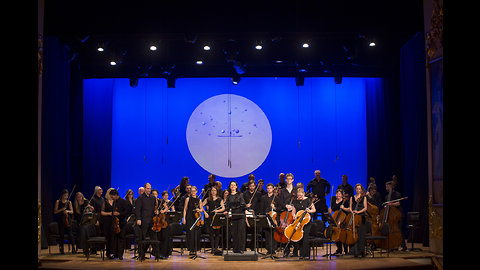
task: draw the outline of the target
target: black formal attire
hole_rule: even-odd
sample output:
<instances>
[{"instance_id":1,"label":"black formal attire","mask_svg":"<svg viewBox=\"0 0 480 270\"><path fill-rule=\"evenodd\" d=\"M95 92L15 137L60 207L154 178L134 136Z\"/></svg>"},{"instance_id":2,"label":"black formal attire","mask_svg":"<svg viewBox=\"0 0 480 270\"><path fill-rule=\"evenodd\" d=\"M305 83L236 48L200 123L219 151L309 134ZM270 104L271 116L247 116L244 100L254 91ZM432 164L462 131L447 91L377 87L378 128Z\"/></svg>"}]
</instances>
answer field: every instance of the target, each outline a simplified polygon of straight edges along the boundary
<instances>
[{"instance_id":1,"label":"black formal attire","mask_svg":"<svg viewBox=\"0 0 480 270\"><path fill-rule=\"evenodd\" d=\"M383 202L382 201L381 195L378 191L370 197L367 196L367 201L372 204L376 206L376 207L380 209Z\"/></svg>"},{"instance_id":2,"label":"black formal attire","mask_svg":"<svg viewBox=\"0 0 480 270\"><path fill-rule=\"evenodd\" d=\"M303 226L303 236L301 240L297 242L300 250L300 257L304 257L309 258L310 256L310 247L308 239L311 227L311 222L309 222ZM292 203L295 209L297 214L296 214L298 217L298 212L302 210L305 210L311 206L312 202L311 198L306 198L302 200L295 199Z\"/></svg>"},{"instance_id":3,"label":"black formal attire","mask_svg":"<svg viewBox=\"0 0 480 270\"><path fill-rule=\"evenodd\" d=\"M271 228L267 227L264 230L266 242L266 247L268 254L274 254L276 249L277 249L277 242L273 240L273 235L275 228ZM260 211L259 213L268 215L268 211L272 210L271 204L274 199L274 195L268 196L268 194L266 194L261 197ZM275 209L272 211L276 211L277 208L278 210L278 197L275 197L275 202L274 200ZM276 222L279 224L280 217L280 213L277 212Z\"/></svg>"},{"instance_id":4,"label":"black formal attire","mask_svg":"<svg viewBox=\"0 0 480 270\"><path fill-rule=\"evenodd\" d=\"M158 232L154 232L155 236L155 239L159 241L160 242L159 247L159 255L162 257L166 258L169 256L171 245L170 237L171 235L170 230L170 226L165 227L167 228L163 228ZM170 201L161 199L158 199L158 203L157 205L159 209L159 219L160 217L160 211L164 209L163 206L165 202L168 205Z\"/></svg>"},{"instance_id":5,"label":"black formal attire","mask_svg":"<svg viewBox=\"0 0 480 270\"><path fill-rule=\"evenodd\" d=\"M137 220L141 220L141 224L139 228L137 244L146 239L147 235L152 239L155 239L155 236L152 230L153 222L154 212L156 205L156 200L155 196L144 193L139 197L138 197L135 203L135 213ZM148 247L141 245L139 245L139 259L142 260L145 258L145 252ZM158 251L154 245L153 250L154 254L158 255Z\"/></svg>"},{"instance_id":6,"label":"black formal attire","mask_svg":"<svg viewBox=\"0 0 480 270\"><path fill-rule=\"evenodd\" d=\"M215 182L211 183L210 182L204 185L204 189L203 189L204 191L202 197L203 198L208 198L210 195L211 188L215 187ZM221 193L216 193L219 194Z\"/></svg>"},{"instance_id":7,"label":"black formal attire","mask_svg":"<svg viewBox=\"0 0 480 270\"><path fill-rule=\"evenodd\" d=\"M293 188L291 192L288 191L287 188L282 188L279 192L277 196L278 198L279 207L278 212L281 213L285 211L287 211L286 205L293 201L292 198L294 199L296 198L297 188L296 186L293 186Z\"/></svg>"},{"instance_id":8,"label":"black formal attire","mask_svg":"<svg viewBox=\"0 0 480 270\"><path fill-rule=\"evenodd\" d=\"M245 216L237 215L233 214L243 214L246 208L244 198L242 194L237 192L235 195L229 194L227 197L225 205L227 211L231 211L232 215L230 219L232 223L231 233L233 236L233 253L239 253L245 251L245 241L246 233L245 226L246 228Z\"/></svg>"},{"instance_id":9,"label":"black formal attire","mask_svg":"<svg viewBox=\"0 0 480 270\"><path fill-rule=\"evenodd\" d=\"M86 235L85 226L81 224L82 219L85 208L88 204L88 200L84 199L82 203L83 204L78 204L78 208L77 206L76 208L74 203L74 209L73 218L76 222L78 226L78 229L75 242L77 243L77 248L85 249L86 237Z\"/></svg>"},{"instance_id":10,"label":"black formal attire","mask_svg":"<svg viewBox=\"0 0 480 270\"><path fill-rule=\"evenodd\" d=\"M406 241L407 237L406 236L407 234L404 229L405 226L402 226L404 222L404 217L403 219L404 214L403 212L403 208L401 204L401 201L399 201L400 205L397 207L400 212L402 215L402 217L398 223L398 226L401 232L402 236L402 241L401 245L404 251L405 250L407 249L406 245ZM393 190L391 196L390 200L394 200L402 198L402 194L397 191ZM385 202L389 201L388 194L385 197Z\"/></svg>"},{"instance_id":11,"label":"black formal attire","mask_svg":"<svg viewBox=\"0 0 480 270\"><path fill-rule=\"evenodd\" d=\"M251 192L248 188L242 195L243 195L245 203L247 204L251 201L251 206L246 210L253 210L254 214L258 214L260 209L261 197L261 195L258 190L257 190L256 194L255 191ZM254 224L248 224L251 225L246 227L246 234L248 234L252 235L252 237L248 247L253 251L255 246L254 247L255 231Z\"/></svg>"},{"instance_id":12,"label":"black formal attire","mask_svg":"<svg viewBox=\"0 0 480 270\"><path fill-rule=\"evenodd\" d=\"M342 182L341 186L340 184L337 189L341 189L343 190L345 195L348 195L348 198L350 198L354 196L354 190L352 185L348 183L345 186Z\"/></svg>"},{"instance_id":13,"label":"black formal attire","mask_svg":"<svg viewBox=\"0 0 480 270\"><path fill-rule=\"evenodd\" d=\"M212 254L218 251L219 243L220 239L221 231L220 229L214 229L211 225L213 220L214 214L215 216L214 210L220 207L222 199L218 197L217 198L216 200L210 200L210 198L207 199L206 208L206 210L209 216L209 218L205 220L205 225L209 234L210 241L212 250Z\"/></svg>"},{"instance_id":14,"label":"black formal attire","mask_svg":"<svg viewBox=\"0 0 480 270\"><path fill-rule=\"evenodd\" d=\"M346 208L350 207L349 206L349 201L344 200L340 201L337 205L336 198L337 197L332 197L330 207L332 211L332 213L339 210L343 211L346 214L344 215L348 215L348 213L340 208L341 204L342 205ZM337 241L336 243L337 249L335 253L336 254L341 254L342 252L342 246L344 249L346 254L348 251L348 246L340 241Z\"/></svg>"},{"instance_id":15,"label":"black formal attire","mask_svg":"<svg viewBox=\"0 0 480 270\"><path fill-rule=\"evenodd\" d=\"M363 256L364 256L365 246L365 237L368 225L366 222L366 217L365 219L366 212L364 212L360 214L357 214L361 216L361 221L358 228L357 232L358 234L358 238L357 242L353 245L352 250L355 257L361 254ZM360 197L360 201L358 203L353 196L351 199L352 205L352 211L355 210L360 211L364 209L364 201L366 200L366 196L362 197Z\"/></svg>"},{"instance_id":16,"label":"black formal attire","mask_svg":"<svg viewBox=\"0 0 480 270\"><path fill-rule=\"evenodd\" d=\"M200 243L201 227L195 226L191 231L190 229L195 222L197 218L195 217L196 209L200 209L200 200L198 196L194 198L190 196L188 201L185 218L186 218L186 228L185 226L187 247L190 252L195 252L195 240L196 242L197 251L200 250Z\"/></svg>"},{"instance_id":17,"label":"black formal attire","mask_svg":"<svg viewBox=\"0 0 480 270\"><path fill-rule=\"evenodd\" d=\"M69 218L69 227L65 222L65 215L67 215L63 212L61 212L57 214L57 220L59 231L59 248L61 253L63 254L64 252L64 238L65 234L67 234L70 242L72 245L72 252L75 252L75 238L73 237L72 226L71 222L72 218ZM58 200L58 209L65 208L63 207L67 206L66 209L69 210L69 208L68 204L70 204L70 201L66 201L66 203L64 203L60 200Z\"/></svg>"},{"instance_id":18,"label":"black formal attire","mask_svg":"<svg viewBox=\"0 0 480 270\"><path fill-rule=\"evenodd\" d=\"M91 200L90 203L94 208L93 213L97 215L98 217L98 221L99 225L97 226L95 223L96 235L97 236L104 236L102 221L103 223L103 218L101 215L101 210L105 202L105 199L96 195L94 195Z\"/></svg>"},{"instance_id":19,"label":"black formal attire","mask_svg":"<svg viewBox=\"0 0 480 270\"><path fill-rule=\"evenodd\" d=\"M313 213L312 215L312 219L317 219L318 213L322 214L328 212L328 208L326 202L325 194L329 194L331 189L331 185L330 184L326 179L322 178L318 180L315 178L308 183L307 188L307 193L311 191L314 196L316 195L318 200L315 204L315 205L317 212Z\"/></svg>"}]
</instances>

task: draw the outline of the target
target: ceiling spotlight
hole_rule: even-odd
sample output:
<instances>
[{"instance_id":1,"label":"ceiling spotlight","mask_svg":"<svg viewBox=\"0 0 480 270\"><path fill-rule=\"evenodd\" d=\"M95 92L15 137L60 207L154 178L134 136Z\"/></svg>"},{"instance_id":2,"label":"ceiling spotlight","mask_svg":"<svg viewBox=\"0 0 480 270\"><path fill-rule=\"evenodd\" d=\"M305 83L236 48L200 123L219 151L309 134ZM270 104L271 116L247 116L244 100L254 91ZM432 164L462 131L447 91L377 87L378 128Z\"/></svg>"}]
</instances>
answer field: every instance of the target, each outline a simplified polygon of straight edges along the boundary
<instances>
[{"instance_id":1,"label":"ceiling spotlight","mask_svg":"<svg viewBox=\"0 0 480 270\"><path fill-rule=\"evenodd\" d=\"M112 66L116 66L117 65L116 61L110 61L110 65Z\"/></svg>"},{"instance_id":2,"label":"ceiling spotlight","mask_svg":"<svg viewBox=\"0 0 480 270\"><path fill-rule=\"evenodd\" d=\"M202 60L198 60L197 59L196 64L201 65L203 64L203 61Z\"/></svg>"},{"instance_id":3,"label":"ceiling spotlight","mask_svg":"<svg viewBox=\"0 0 480 270\"><path fill-rule=\"evenodd\" d=\"M151 45L150 48L151 51L156 51L157 49L158 48L154 45Z\"/></svg>"},{"instance_id":4,"label":"ceiling spotlight","mask_svg":"<svg viewBox=\"0 0 480 270\"><path fill-rule=\"evenodd\" d=\"M256 50L262 50L263 47L261 46L263 45L257 44L255 47Z\"/></svg>"},{"instance_id":5,"label":"ceiling spotlight","mask_svg":"<svg viewBox=\"0 0 480 270\"><path fill-rule=\"evenodd\" d=\"M102 52L104 51L104 48L103 47L99 47L98 46L97 51Z\"/></svg>"},{"instance_id":6,"label":"ceiling spotlight","mask_svg":"<svg viewBox=\"0 0 480 270\"><path fill-rule=\"evenodd\" d=\"M236 74L235 73L232 77L231 82L232 80L232 84L237 85L239 84L241 78L240 75Z\"/></svg>"},{"instance_id":7,"label":"ceiling spotlight","mask_svg":"<svg viewBox=\"0 0 480 270\"><path fill-rule=\"evenodd\" d=\"M375 42L371 41L373 42L369 42L369 46L372 47L376 46Z\"/></svg>"},{"instance_id":8,"label":"ceiling spotlight","mask_svg":"<svg viewBox=\"0 0 480 270\"><path fill-rule=\"evenodd\" d=\"M206 51L212 50L210 49L212 48L208 45L206 45L202 48Z\"/></svg>"},{"instance_id":9,"label":"ceiling spotlight","mask_svg":"<svg viewBox=\"0 0 480 270\"><path fill-rule=\"evenodd\" d=\"M309 48L310 45L307 43L303 43L302 47L305 48Z\"/></svg>"},{"instance_id":10,"label":"ceiling spotlight","mask_svg":"<svg viewBox=\"0 0 480 270\"><path fill-rule=\"evenodd\" d=\"M277 60L276 59L275 63L279 64L284 62L281 60Z\"/></svg>"}]
</instances>

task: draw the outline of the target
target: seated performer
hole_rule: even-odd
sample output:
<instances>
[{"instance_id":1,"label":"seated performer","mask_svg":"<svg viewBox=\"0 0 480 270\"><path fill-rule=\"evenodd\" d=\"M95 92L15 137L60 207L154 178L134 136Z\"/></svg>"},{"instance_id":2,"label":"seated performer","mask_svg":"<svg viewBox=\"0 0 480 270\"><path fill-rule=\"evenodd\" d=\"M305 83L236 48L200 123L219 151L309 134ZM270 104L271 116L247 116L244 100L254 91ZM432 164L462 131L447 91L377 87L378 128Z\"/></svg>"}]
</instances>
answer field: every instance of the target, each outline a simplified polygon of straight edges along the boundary
<instances>
[{"instance_id":1,"label":"seated performer","mask_svg":"<svg viewBox=\"0 0 480 270\"><path fill-rule=\"evenodd\" d=\"M349 201L344 200L344 196L343 189L337 189L335 193L335 197L332 197L331 200L330 206L327 212L331 215L336 211L342 210L346 215L349 204ZM345 253L349 252L348 251L348 246L339 241L336 242L337 249L334 255L342 254L342 247L345 247Z\"/></svg>"}]
</instances>

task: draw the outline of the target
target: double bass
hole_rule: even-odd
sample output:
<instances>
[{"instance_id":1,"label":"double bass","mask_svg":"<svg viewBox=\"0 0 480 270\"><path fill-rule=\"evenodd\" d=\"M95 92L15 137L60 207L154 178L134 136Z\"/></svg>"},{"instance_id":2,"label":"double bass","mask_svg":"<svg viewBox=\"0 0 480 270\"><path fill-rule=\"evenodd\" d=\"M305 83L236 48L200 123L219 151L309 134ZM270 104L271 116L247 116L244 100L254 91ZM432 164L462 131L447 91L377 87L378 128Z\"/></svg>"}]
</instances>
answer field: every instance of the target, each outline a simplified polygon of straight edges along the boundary
<instances>
[{"instance_id":1,"label":"double bass","mask_svg":"<svg viewBox=\"0 0 480 270\"><path fill-rule=\"evenodd\" d=\"M401 211L395 206L391 206L389 203L391 200L392 191L392 187L389 192L388 199L386 203L387 205L380 212L379 216L380 224L379 223L380 228L379 231L382 236L387 236L387 240L379 240L378 246L383 249L391 249L396 248L402 244L402 238L401 231L399 225L400 220L401 222L402 215Z\"/></svg>"}]
</instances>

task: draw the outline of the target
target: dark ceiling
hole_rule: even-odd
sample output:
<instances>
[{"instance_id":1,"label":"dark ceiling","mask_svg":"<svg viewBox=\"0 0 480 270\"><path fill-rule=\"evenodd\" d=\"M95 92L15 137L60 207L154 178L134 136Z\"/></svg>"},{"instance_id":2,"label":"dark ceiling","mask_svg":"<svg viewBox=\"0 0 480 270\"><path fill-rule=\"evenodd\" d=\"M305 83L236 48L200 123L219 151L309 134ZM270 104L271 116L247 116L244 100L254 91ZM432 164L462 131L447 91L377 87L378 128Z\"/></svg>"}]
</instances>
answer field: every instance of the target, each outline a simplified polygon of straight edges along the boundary
<instances>
[{"instance_id":1,"label":"dark ceiling","mask_svg":"<svg viewBox=\"0 0 480 270\"><path fill-rule=\"evenodd\" d=\"M225 1L217 3L206 1L79 1L74 4L70 1L51 1L45 3L45 14L44 35L58 37L70 45L73 62L79 64L83 77L165 77L169 75L177 77L220 77L231 76L236 72L244 76L296 76L300 69L305 69L304 76L383 76L390 71L402 45L417 32L423 32L423 18L422 1L261 1ZM109 62L116 57L122 62L116 66L110 66ZM106 45L104 52L97 52L96 47L101 43ZM263 49L259 51L254 48L256 42L262 42ZM158 48L155 52L148 49L155 41ZM210 44L211 51L203 51L204 44ZM309 42L310 48L301 48L304 42ZM367 46L372 40L377 44L373 47ZM202 59L203 65L195 64Z\"/></svg>"}]
</instances>

